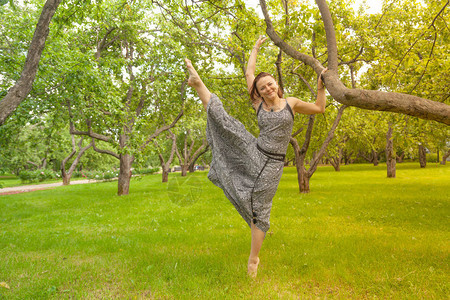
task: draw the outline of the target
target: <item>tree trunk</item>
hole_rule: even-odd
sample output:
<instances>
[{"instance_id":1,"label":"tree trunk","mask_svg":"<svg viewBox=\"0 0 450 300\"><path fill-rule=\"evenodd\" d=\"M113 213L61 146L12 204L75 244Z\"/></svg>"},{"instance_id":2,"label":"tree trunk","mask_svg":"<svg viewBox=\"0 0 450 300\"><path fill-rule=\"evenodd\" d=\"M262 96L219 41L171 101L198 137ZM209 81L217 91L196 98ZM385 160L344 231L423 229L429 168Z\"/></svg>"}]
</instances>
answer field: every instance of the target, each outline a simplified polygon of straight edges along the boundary
<instances>
[{"instance_id":1,"label":"tree trunk","mask_svg":"<svg viewBox=\"0 0 450 300\"><path fill-rule=\"evenodd\" d=\"M70 182L72 173L65 173L65 171L62 175L63 183L63 185L70 185Z\"/></svg>"},{"instance_id":2,"label":"tree trunk","mask_svg":"<svg viewBox=\"0 0 450 300\"><path fill-rule=\"evenodd\" d=\"M346 105L342 105L339 109L336 117L321 147L317 152L313 154L313 159L311 160L310 167L307 172L308 182L310 177L312 177L313 174L316 170L319 162L322 158L326 151L326 149L333 138L334 137L334 133L341 119L343 112L347 106ZM341 159L342 153L342 149L340 149L339 158L339 162Z\"/></svg>"},{"instance_id":3,"label":"tree trunk","mask_svg":"<svg viewBox=\"0 0 450 300\"><path fill-rule=\"evenodd\" d=\"M301 150L296 139L293 137L290 138L290 142L294 149L296 165L297 169L298 181L300 193L310 193L309 180L312 176L316 170L319 162L322 158L326 151L327 147L333 138L334 137L334 133L339 123L342 116L343 112L346 107L344 104L340 108L331 128L328 133L326 138L321 147L318 151L313 154L313 158L310 162L310 168L306 171L305 167L304 167L306 159L305 160L306 153L309 147L315 119L314 115L311 115L308 123L308 127L306 131L304 143Z\"/></svg>"},{"instance_id":4,"label":"tree trunk","mask_svg":"<svg viewBox=\"0 0 450 300\"><path fill-rule=\"evenodd\" d=\"M169 168L163 168L162 171L162 181L163 183L168 182Z\"/></svg>"},{"instance_id":5,"label":"tree trunk","mask_svg":"<svg viewBox=\"0 0 450 300\"><path fill-rule=\"evenodd\" d=\"M425 147L421 144L420 144L418 149L419 155L419 161L421 169L426 167L426 152Z\"/></svg>"},{"instance_id":6,"label":"tree trunk","mask_svg":"<svg viewBox=\"0 0 450 300\"><path fill-rule=\"evenodd\" d=\"M20 78L0 102L0 126L3 125L6 119L20 104L27 96L31 90L36 74L42 52L45 47L45 43L48 36L50 22L55 12L61 1L62 0L47 0L44 6L37 24L31 43L29 47L27 56Z\"/></svg>"},{"instance_id":7,"label":"tree trunk","mask_svg":"<svg viewBox=\"0 0 450 300\"><path fill-rule=\"evenodd\" d=\"M301 167L302 171L300 171L299 182L300 192L303 193L310 193L310 188L309 183L310 177L307 176L306 171L303 167L302 169Z\"/></svg>"},{"instance_id":8,"label":"tree trunk","mask_svg":"<svg viewBox=\"0 0 450 300\"><path fill-rule=\"evenodd\" d=\"M441 162L439 162L443 165L445 165L448 157L450 156L450 148L443 156Z\"/></svg>"},{"instance_id":9,"label":"tree trunk","mask_svg":"<svg viewBox=\"0 0 450 300\"><path fill-rule=\"evenodd\" d=\"M131 176L132 175L131 168L133 160L133 157L128 154L120 154L120 167L118 181L118 194L119 196L124 195L128 195L129 193L130 182Z\"/></svg>"},{"instance_id":10,"label":"tree trunk","mask_svg":"<svg viewBox=\"0 0 450 300\"><path fill-rule=\"evenodd\" d=\"M390 122L388 131L386 137L386 155L387 173L387 177L390 178L395 178L396 176L396 161L395 154L393 146L392 134L393 130L392 125Z\"/></svg>"},{"instance_id":11,"label":"tree trunk","mask_svg":"<svg viewBox=\"0 0 450 300\"><path fill-rule=\"evenodd\" d=\"M181 176L187 176L188 168L189 170L189 165L187 164L182 164L181 167Z\"/></svg>"},{"instance_id":12,"label":"tree trunk","mask_svg":"<svg viewBox=\"0 0 450 300\"><path fill-rule=\"evenodd\" d=\"M176 137L169 129L168 131L169 133L167 137L168 138L172 140L172 145L170 154L168 159L166 162L165 160L160 147L156 140L153 141L153 142L157 149L159 153L159 157L162 171L162 181L163 183L168 182L168 176L170 168L170 164L172 163L176 149Z\"/></svg>"},{"instance_id":13,"label":"tree trunk","mask_svg":"<svg viewBox=\"0 0 450 300\"><path fill-rule=\"evenodd\" d=\"M303 158L301 154L300 156L300 151L293 151L295 152L296 160L296 165L297 175L299 190L300 193L310 193L309 180L310 179L307 175L306 168L305 170L304 163L304 156ZM294 149L300 150L300 148L296 139L292 138L291 139L291 144L293 145Z\"/></svg>"},{"instance_id":14,"label":"tree trunk","mask_svg":"<svg viewBox=\"0 0 450 300\"><path fill-rule=\"evenodd\" d=\"M349 165L351 162L351 157L353 153L353 152L352 150L349 154L347 151L344 151L343 157L345 164L345 165Z\"/></svg>"},{"instance_id":15,"label":"tree trunk","mask_svg":"<svg viewBox=\"0 0 450 300\"><path fill-rule=\"evenodd\" d=\"M403 150L399 156L397 156L397 163L403 163L403 161L405 153Z\"/></svg>"},{"instance_id":16,"label":"tree trunk","mask_svg":"<svg viewBox=\"0 0 450 300\"><path fill-rule=\"evenodd\" d=\"M374 166L378 166L379 164L378 154L377 151L373 150L372 151L372 164L373 162Z\"/></svg>"},{"instance_id":17,"label":"tree trunk","mask_svg":"<svg viewBox=\"0 0 450 300\"><path fill-rule=\"evenodd\" d=\"M334 168L336 172L339 172L340 170L340 162L339 158L333 157L332 157L330 161L331 164Z\"/></svg>"}]
</instances>

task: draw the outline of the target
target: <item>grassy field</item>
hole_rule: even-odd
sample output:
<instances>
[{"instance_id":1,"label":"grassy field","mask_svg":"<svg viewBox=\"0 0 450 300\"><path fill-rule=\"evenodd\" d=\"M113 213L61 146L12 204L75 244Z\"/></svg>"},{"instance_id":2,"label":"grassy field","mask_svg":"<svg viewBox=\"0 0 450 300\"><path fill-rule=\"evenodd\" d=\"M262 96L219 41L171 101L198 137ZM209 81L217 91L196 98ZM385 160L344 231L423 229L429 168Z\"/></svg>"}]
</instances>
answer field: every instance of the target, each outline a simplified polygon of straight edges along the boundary
<instances>
[{"instance_id":1,"label":"grassy field","mask_svg":"<svg viewBox=\"0 0 450 300\"><path fill-rule=\"evenodd\" d=\"M344 166L339 174L330 167L321 167L311 179L311 194L302 195L298 193L295 168L286 168L273 204L270 229L260 255L261 262L257 278L253 280L245 276L250 240L249 229L220 190L208 181L205 172L197 172L185 178L173 173L168 184L160 184L160 175L151 175L132 180L130 196L117 197L117 182L98 183L55 188L51 190L4 196L0 196L0 280L10 288L0 286L0 299L108 299L113 298L160 299L245 299L249 298L274 299L337 298L448 299L449 292L450 214L450 166L428 164L426 169L420 169L418 163L398 164L396 179L387 179L385 167L366 165Z\"/></svg>"}]
</instances>

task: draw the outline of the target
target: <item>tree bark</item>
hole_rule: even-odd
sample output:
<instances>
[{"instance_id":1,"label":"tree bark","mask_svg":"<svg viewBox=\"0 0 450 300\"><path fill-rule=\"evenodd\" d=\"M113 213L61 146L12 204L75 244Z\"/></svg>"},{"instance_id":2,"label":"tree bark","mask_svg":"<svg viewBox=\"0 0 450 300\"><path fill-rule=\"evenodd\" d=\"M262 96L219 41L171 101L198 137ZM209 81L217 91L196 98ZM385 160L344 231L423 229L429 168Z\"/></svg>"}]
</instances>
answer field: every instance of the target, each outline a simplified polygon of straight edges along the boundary
<instances>
[{"instance_id":1,"label":"tree bark","mask_svg":"<svg viewBox=\"0 0 450 300\"><path fill-rule=\"evenodd\" d=\"M163 168L162 171L162 182L164 183L168 182L168 180L169 168Z\"/></svg>"},{"instance_id":2,"label":"tree bark","mask_svg":"<svg viewBox=\"0 0 450 300\"><path fill-rule=\"evenodd\" d=\"M346 87L340 80L337 70L338 63L337 50L337 46L334 27L329 9L325 0L315 0L319 8L325 28L327 40L328 58L328 71L323 76L328 91L335 100L343 104L370 110L387 111L405 114L428 120L432 120L450 125L450 105L406 94L372 90L350 89ZM266 32L273 42L288 55L304 63L309 66L319 75L324 68L320 62L315 58L298 51L279 37L274 28L267 9L265 0L260 0L260 4L266 23Z\"/></svg>"},{"instance_id":3,"label":"tree bark","mask_svg":"<svg viewBox=\"0 0 450 300\"><path fill-rule=\"evenodd\" d=\"M390 122L388 131L386 137L386 155L387 173L387 177L390 178L395 178L396 176L396 161L395 154L393 146L393 138L392 140L393 133L392 135L393 131L392 125Z\"/></svg>"},{"instance_id":4,"label":"tree bark","mask_svg":"<svg viewBox=\"0 0 450 300\"><path fill-rule=\"evenodd\" d=\"M445 165L448 157L450 156L450 148L443 156L441 161L440 164Z\"/></svg>"},{"instance_id":5,"label":"tree bark","mask_svg":"<svg viewBox=\"0 0 450 300\"><path fill-rule=\"evenodd\" d=\"M421 143L418 148L419 158L420 167L423 168L427 167L426 166L426 152L425 148Z\"/></svg>"},{"instance_id":6,"label":"tree bark","mask_svg":"<svg viewBox=\"0 0 450 300\"><path fill-rule=\"evenodd\" d=\"M29 47L27 56L20 78L0 102L0 126L3 125L6 120L27 96L30 92L37 72L39 63L49 31L49 26L52 18L57 8L61 2L61 0L47 0L44 6L37 24L31 43Z\"/></svg>"},{"instance_id":7,"label":"tree bark","mask_svg":"<svg viewBox=\"0 0 450 300\"><path fill-rule=\"evenodd\" d=\"M131 169L134 158L131 155L127 154L120 154L120 167L118 181L118 194L119 196L124 195L128 195L129 193L130 182L132 174Z\"/></svg>"},{"instance_id":8,"label":"tree bark","mask_svg":"<svg viewBox=\"0 0 450 300\"><path fill-rule=\"evenodd\" d=\"M310 177L307 173L304 167L296 170L300 171L300 173L298 179L299 177L299 185L301 193L310 193L310 184L309 186Z\"/></svg>"},{"instance_id":9,"label":"tree bark","mask_svg":"<svg viewBox=\"0 0 450 300\"><path fill-rule=\"evenodd\" d=\"M309 179L307 175L306 170L304 166L305 162L304 158L306 157L300 148L300 147L297 140L293 137L290 137L290 142L294 149L295 157L295 164L297 172L298 184L300 193L308 193L310 192L309 183ZM311 118L310 121L311 123Z\"/></svg>"},{"instance_id":10,"label":"tree bark","mask_svg":"<svg viewBox=\"0 0 450 300\"><path fill-rule=\"evenodd\" d=\"M397 163L403 163L404 158L405 154L405 153L403 150L399 156L397 156Z\"/></svg>"}]
</instances>

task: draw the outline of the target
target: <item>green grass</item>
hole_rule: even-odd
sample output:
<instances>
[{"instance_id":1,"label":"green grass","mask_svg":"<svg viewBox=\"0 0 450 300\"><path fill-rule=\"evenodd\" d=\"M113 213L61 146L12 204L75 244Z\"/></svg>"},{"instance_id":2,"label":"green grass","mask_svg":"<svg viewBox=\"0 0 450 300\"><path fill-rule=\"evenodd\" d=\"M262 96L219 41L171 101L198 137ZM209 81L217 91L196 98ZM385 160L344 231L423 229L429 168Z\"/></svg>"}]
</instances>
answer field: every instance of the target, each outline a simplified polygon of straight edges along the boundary
<instances>
[{"instance_id":1,"label":"green grass","mask_svg":"<svg viewBox=\"0 0 450 300\"><path fill-rule=\"evenodd\" d=\"M220 190L207 180L205 172L195 172L184 183L179 174L171 174L169 184L160 184L160 174L132 180L130 196L116 197L117 181L55 188L51 190L4 196L0 196L0 282L6 282L11 289L0 287L0 299L96 299L100 298L225 299L260 298L269 299L339 298L446 299L449 293L449 268L450 166L428 164L426 169L420 169L417 163L397 164L397 179L387 179L384 166L357 165L344 166L339 174L330 167L321 167L311 179L311 194L298 194L295 168L286 168L273 204L270 229L260 255L261 261L257 279L247 279L246 270L250 238L249 229Z\"/></svg>"}]
</instances>

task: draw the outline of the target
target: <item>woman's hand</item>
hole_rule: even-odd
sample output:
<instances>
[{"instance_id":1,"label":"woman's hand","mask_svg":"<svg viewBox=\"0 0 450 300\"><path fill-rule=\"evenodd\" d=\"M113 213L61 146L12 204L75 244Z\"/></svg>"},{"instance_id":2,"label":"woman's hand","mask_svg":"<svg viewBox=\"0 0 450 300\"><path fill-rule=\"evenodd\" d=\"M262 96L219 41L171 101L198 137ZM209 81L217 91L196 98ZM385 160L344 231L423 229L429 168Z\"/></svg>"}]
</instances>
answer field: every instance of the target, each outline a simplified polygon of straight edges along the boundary
<instances>
[{"instance_id":1,"label":"woman's hand","mask_svg":"<svg viewBox=\"0 0 450 300\"><path fill-rule=\"evenodd\" d=\"M258 39L255 43L254 49L255 48L259 49L260 47L268 38L261 35L260 35Z\"/></svg>"},{"instance_id":2,"label":"woman's hand","mask_svg":"<svg viewBox=\"0 0 450 300\"><path fill-rule=\"evenodd\" d=\"M324 89L324 82L322 80L322 75L328 71L328 68L325 68L321 73L318 78L317 87L318 90L320 90Z\"/></svg>"}]
</instances>

